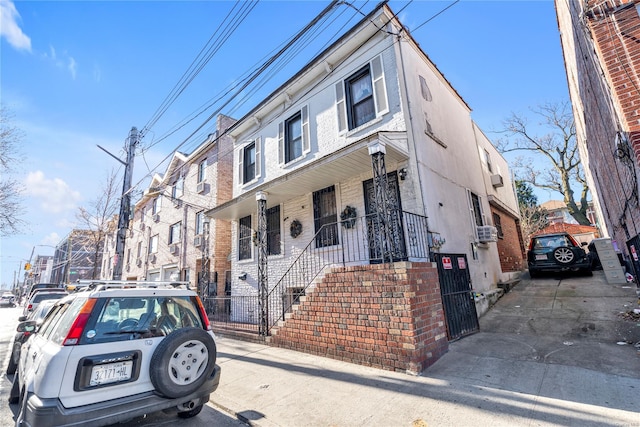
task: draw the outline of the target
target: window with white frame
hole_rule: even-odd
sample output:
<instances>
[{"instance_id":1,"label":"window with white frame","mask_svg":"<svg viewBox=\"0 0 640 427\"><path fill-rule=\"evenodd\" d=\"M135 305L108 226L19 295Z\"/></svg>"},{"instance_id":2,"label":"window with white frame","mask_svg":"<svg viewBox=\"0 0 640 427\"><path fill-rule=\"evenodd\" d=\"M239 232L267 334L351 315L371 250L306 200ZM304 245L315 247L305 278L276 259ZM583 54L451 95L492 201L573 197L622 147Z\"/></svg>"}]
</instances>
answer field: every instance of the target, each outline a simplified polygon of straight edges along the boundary
<instances>
[{"instance_id":1,"label":"window with white frame","mask_svg":"<svg viewBox=\"0 0 640 427\"><path fill-rule=\"evenodd\" d=\"M501 223L501 219L500 215L496 213L492 213L493 223L497 230L497 237L500 239L504 239L504 235Z\"/></svg>"},{"instance_id":2,"label":"window with white frame","mask_svg":"<svg viewBox=\"0 0 640 427\"><path fill-rule=\"evenodd\" d=\"M142 243L141 241L137 243L137 252L136 250L137 255L137 259L140 259L142 255Z\"/></svg>"},{"instance_id":3,"label":"window with white frame","mask_svg":"<svg viewBox=\"0 0 640 427\"><path fill-rule=\"evenodd\" d=\"M378 55L366 65L343 81L338 82L335 87L338 119L338 128L340 133L356 128L365 124L388 111L388 104L382 57Z\"/></svg>"},{"instance_id":4,"label":"window with white frame","mask_svg":"<svg viewBox=\"0 0 640 427\"><path fill-rule=\"evenodd\" d=\"M196 213L195 220L195 235L199 235L203 234L204 228L204 220L205 214L204 216L204 211L201 211Z\"/></svg>"},{"instance_id":5,"label":"window with white frame","mask_svg":"<svg viewBox=\"0 0 640 427\"><path fill-rule=\"evenodd\" d=\"M169 233L168 244L172 244L180 242L181 238L181 222L179 222L172 224L169 228Z\"/></svg>"},{"instance_id":6,"label":"window with white frame","mask_svg":"<svg viewBox=\"0 0 640 427\"><path fill-rule=\"evenodd\" d=\"M198 169L197 182L199 183L203 182L206 178L206 172L207 160L205 159L198 164Z\"/></svg>"},{"instance_id":7,"label":"window with white frame","mask_svg":"<svg viewBox=\"0 0 640 427\"><path fill-rule=\"evenodd\" d=\"M157 234L155 235L150 237L149 241L148 252L149 254L153 254L157 253L158 249L158 236Z\"/></svg>"},{"instance_id":8,"label":"window with white frame","mask_svg":"<svg viewBox=\"0 0 640 427\"><path fill-rule=\"evenodd\" d=\"M250 259L251 257L252 231L251 226L251 215L239 219L238 242L238 259L243 260Z\"/></svg>"},{"instance_id":9,"label":"window with white frame","mask_svg":"<svg viewBox=\"0 0 640 427\"><path fill-rule=\"evenodd\" d=\"M304 106L292 115L286 120L279 123L278 133L279 147L279 160L280 164L286 164L302 157L310 151L310 143L309 116L308 107Z\"/></svg>"},{"instance_id":10,"label":"window with white frame","mask_svg":"<svg viewBox=\"0 0 640 427\"><path fill-rule=\"evenodd\" d=\"M485 225L485 221L483 212L482 208L482 204L481 197L467 189L468 202L470 213L470 217L471 223L473 230L474 235L477 240L478 234L477 227Z\"/></svg>"},{"instance_id":11,"label":"window with white frame","mask_svg":"<svg viewBox=\"0 0 640 427\"><path fill-rule=\"evenodd\" d=\"M141 223L143 223L145 222L146 212L146 206L145 206L141 208Z\"/></svg>"},{"instance_id":12,"label":"window with white frame","mask_svg":"<svg viewBox=\"0 0 640 427\"><path fill-rule=\"evenodd\" d=\"M152 207L152 214L154 215L158 213L159 213L162 204L161 202L162 197L163 196L159 195L153 200Z\"/></svg>"},{"instance_id":13,"label":"window with white frame","mask_svg":"<svg viewBox=\"0 0 640 427\"><path fill-rule=\"evenodd\" d=\"M172 189L172 197L174 200L181 198L183 194L184 190L184 178L180 175L175 182Z\"/></svg>"},{"instance_id":14,"label":"window with white frame","mask_svg":"<svg viewBox=\"0 0 640 427\"><path fill-rule=\"evenodd\" d=\"M257 139L250 141L241 148L239 155L239 174L240 182L244 184L251 182L260 176L260 151L261 139L257 137Z\"/></svg>"},{"instance_id":15,"label":"window with white frame","mask_svg":"<svg viewBox=\"0 0 640 427\"><path fill-rule=\"evenodd\" d=\"M267 232L267 255L277 255L281 254L281 235L280 212L280 206L278 205L266 210Z\"/></svg>"}]
</instances>

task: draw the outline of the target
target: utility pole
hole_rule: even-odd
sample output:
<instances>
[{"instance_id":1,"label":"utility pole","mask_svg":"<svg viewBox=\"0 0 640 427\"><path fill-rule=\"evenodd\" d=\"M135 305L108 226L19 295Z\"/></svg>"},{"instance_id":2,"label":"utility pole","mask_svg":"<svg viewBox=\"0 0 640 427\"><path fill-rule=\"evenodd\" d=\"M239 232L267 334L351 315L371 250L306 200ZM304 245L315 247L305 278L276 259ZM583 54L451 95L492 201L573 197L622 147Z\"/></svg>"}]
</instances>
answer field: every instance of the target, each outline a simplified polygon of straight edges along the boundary
<instances>
[{"instance_id":1,"label":"utility pole","mask_svg":"<svg viewBox=\"0 0 640 427\"><path fill-rule=\"evenodd\" d=\"M121 280L124 251L127 230L129 222L131 198L130 193L135 152L139 139L138 131L136 127L132 127L127 140L127 158L126 162L122 162L121 160L107 152L109 154L125 166L123 188L120 206L116 244L115 264L112 277L113 280ZM105 151L102 147L97 146Z\"/></svg>"}]
</instances>

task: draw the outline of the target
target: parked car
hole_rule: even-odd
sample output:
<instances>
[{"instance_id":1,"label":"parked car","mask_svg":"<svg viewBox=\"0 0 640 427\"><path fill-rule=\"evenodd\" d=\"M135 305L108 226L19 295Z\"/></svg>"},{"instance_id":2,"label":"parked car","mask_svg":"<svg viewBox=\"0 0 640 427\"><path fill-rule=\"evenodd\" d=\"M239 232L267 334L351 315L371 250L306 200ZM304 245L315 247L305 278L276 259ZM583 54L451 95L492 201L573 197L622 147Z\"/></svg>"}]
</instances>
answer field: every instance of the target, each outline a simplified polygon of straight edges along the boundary
<instances>
[{"instance_id":1,"label":"parked car","mask_svg":"<svg viewBox=\"0 0 640 427\"><path fill-rule=\"evenodd\" d=\"M44 290L39 291L34 293L32 297L28 301L25 305L23 311L23 316L28 316L30 312L34 311L38 306L39 303L46 300L55 300L60 299L69 294L65 291L59 289L54 291Z\"/></svg>"},{"instance_id":2,"label":"parked car","mask_svg":"<svg viewBox=\"0 0 640 427\"><path fill-rule=\"evenodd\" d=\"M122 422L156 411L175 411L181 419L196 416L219 385L220 367L215 363L217 357L215 339L201 300L185 283L110 281L90 284L87 288L70 294L57 303L33 336L22 346L20 358L9 397L9 402L20 403L16 424L32 426L89 425L95 427Z\"/></svg>"},{"instance_id":3,"label":"parked car","mask_svg":"<svg viewBox=\"0 0 640 427\"><path fill-rule=\"evenodd\" d=\"M8 374L14 374L18 363L22 344L23 344L42 323L45 317L56 302L58 300L45 300L38 305L37 309L33 311L27 316L20 316L18 320L20 321L16 329L16 334L12 346L12 350L6 372ZM35 322L26 322L30 320Z\"/></svg>"},{"instance_id":4,"label":"parked car","mask_svg":"<svg viewBox=\"0 0 640 427\"><path fill-rule=\"evenodd\" d=\"M61 285L49 283L36 283L38 284L34 284L29 288L28 297L29 298L31 298L36 291L41 290L60 290L64 291L65 290Z\"/></svg>"},{"instance_id":5,"label":"parked car","mask_svg":"<svg viewBox=\"0 0 640 427\"><path fill-rule=\"evenodd\" d=\"M11 293L3 293L0 297L0 307L15 307L16 305L16 300L15 296Z\"/></svg>"},{"instance_id":6,"label":"parked car","mask_svg":"<svg viewBox=\"0 0 640 427\"><path fill-rule=\"evenodd\" d=\"M531 278L538 277L543 272L562 272L566 271L579 272L584 274L591 275L591 259L582 247L587 243L580 244L569 234L565 232L539 235L532 237L528 248L527 257L529 271Z\"/></svg>"}]
</instances>

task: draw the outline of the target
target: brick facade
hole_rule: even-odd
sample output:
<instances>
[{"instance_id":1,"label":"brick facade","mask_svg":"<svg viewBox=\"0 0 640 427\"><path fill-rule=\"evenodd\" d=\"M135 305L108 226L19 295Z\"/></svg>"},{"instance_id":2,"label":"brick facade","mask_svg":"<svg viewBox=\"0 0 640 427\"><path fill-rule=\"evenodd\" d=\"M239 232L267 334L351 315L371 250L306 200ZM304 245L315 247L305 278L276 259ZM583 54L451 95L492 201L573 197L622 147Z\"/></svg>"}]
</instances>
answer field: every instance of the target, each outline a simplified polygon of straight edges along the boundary
<instances>
[{"instance_id":1,"label":"brick facade","mask_svg":"<svg viewBox=\"0 0 640 427\"><path fill-rule=\"evenodd\" d=\"M297 309L286 322L270 339L272 345L383 369L418 374L432 364L449 349L436 265L429 263L399 262L391 264L365 265L332 269L303 300Z\"/></svg>"},{"instance_id":2,"label":"brick facade","mask_svg":"<svg viewBox=\"0 0 640 427\"><path fill-rule=\"evenodd\" d=\"M524 257L525 251L520 225L518 220L495 206L491 204L491 214L500 216L500 222L503 236L498 238L497 245L499 255L501 270L504 272L513 272L522 271L525 267Z\"/></svg>"}]
</instances>

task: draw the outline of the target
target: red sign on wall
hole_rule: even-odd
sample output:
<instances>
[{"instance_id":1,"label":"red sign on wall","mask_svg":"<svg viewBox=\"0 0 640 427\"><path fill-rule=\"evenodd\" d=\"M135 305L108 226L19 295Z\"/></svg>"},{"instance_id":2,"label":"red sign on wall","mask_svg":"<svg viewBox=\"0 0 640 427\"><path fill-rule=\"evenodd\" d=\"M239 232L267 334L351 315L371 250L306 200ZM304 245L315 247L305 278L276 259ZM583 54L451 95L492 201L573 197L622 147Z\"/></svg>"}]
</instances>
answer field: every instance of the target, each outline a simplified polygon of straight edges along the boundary
<instances>
[{"instance_id":1,"label":"red sign on wall","mask_svg":"<svg viewBox=\"0 0 640 427\"><path fill-rule=\"evenodd\" d=\"M458 267L461 271L462 270L466 269L466 265L465 258L463 257L459 257L457 258L458 262Z\"/></svg>"},{"instance_id":2,"label":"red sign on wall","mask_svg":"<svg viewBox=\"0 0 640 427\"><path fill-rule=\"evenodd\" d=\"M442 258L443 268L446 269L452 269L452 261L450 257L444 257Z\"/></svg>"}]
</instances>

